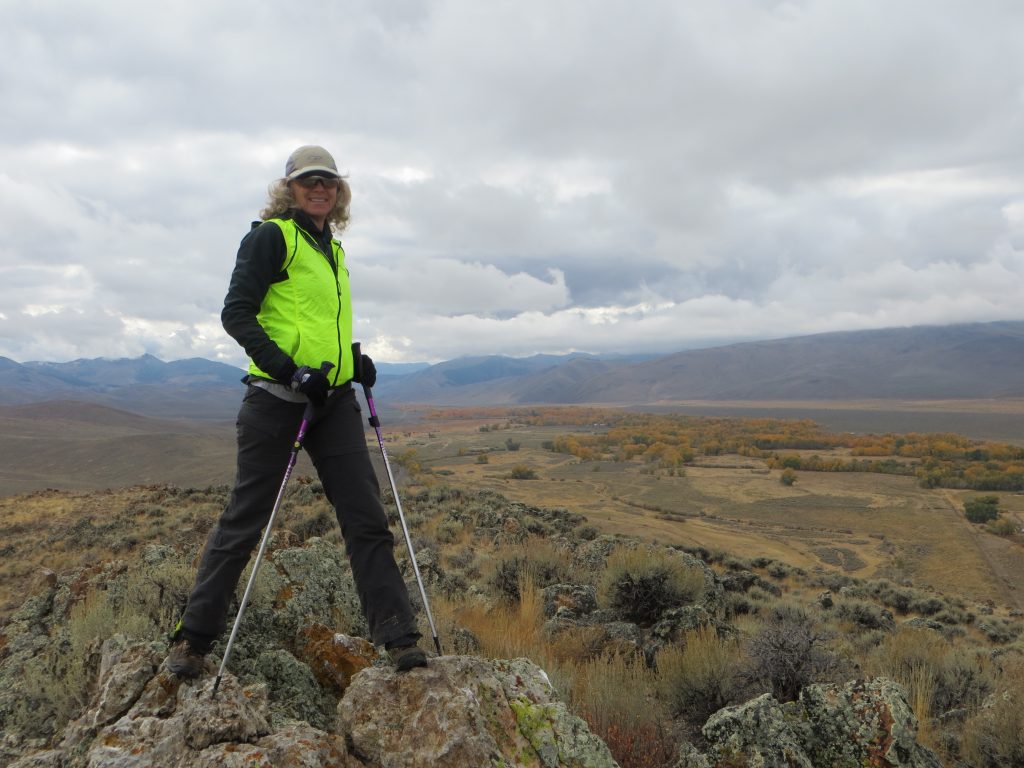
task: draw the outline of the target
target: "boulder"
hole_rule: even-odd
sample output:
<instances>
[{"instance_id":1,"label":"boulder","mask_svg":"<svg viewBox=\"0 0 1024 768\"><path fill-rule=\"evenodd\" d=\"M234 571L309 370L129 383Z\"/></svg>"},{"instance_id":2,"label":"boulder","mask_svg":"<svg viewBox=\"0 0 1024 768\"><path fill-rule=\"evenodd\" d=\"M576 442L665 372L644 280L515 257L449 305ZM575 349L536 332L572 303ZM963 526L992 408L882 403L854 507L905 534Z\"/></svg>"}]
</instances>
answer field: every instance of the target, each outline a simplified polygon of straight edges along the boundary
<instances>
[{"instance_id":1,"label":"boulder","mask_svg":"<svg viewBox=\"0 0 1024 768\"><path fill-rule=\"evenodd\" d=\"M942 768L936 755L916 742L917 722L902 688L893 681L880 679L850 681L844 685L820 684L805 687L797 702L780 704L769 693L740 705L719 710L707 720L702 731L710 746L707 753L713 764L728 764L742 756L749 764L772 768L815 768L820 765L835 768L859 768L864 765L882 768Z\"/></svg>"},{"instance_id":2,"label":"boulder","mask_svg":"<svg viewBox=\"0 0 1024 768\"><path fill-rule=\"evenodd\" d=\"M386 667L374 667L357 674L339 705L339 729L349 737L353 753L366 764L383 768L477 768L483 766L521 766L535 768L609 768L616 765L606 745L590 732L586 724L559 702L545 673L526 659L489 661L464 655L431 659L429 666L402 675Z\"/></svg>"}]
</instances>

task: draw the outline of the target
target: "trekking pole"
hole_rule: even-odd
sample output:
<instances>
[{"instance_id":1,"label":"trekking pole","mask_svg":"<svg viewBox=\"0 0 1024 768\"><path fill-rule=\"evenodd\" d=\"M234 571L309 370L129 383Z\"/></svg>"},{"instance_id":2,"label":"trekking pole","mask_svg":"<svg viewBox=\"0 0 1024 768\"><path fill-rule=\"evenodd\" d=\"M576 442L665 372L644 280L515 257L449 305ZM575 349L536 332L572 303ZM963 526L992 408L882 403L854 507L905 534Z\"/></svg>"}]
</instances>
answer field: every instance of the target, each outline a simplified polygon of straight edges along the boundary
<instances>
[{"instance_id":1,"label":"trekking pole","mask_svg":"<svg viewBox=\"0 0 1024 768\"><path fill-rule=\"evenodd\" d=\"M314 403L310 402L306 407L291 451L282 482L263 535L245 591L243 595L212 691L212 698L215 699L239 629L245 609L256 579L257 573L271 534L276 516L281 505L287 485L297 460L298 455L314 413ZM334 367L330 362L324 362L320 369L325 375Z\"/></svg>"},{"instance_id":2,"label":"trekking pole","mask_svg":"<svg viewBox=\"0 0 1024 768\"><path fill-rule=\"evenodd\" d=\"M370 386L363 384L363 391L370 413L368 422L375 430L383 461L390 483L404 536L406 542L425 611L430 627L433 639L438 655L443 655L439 638L417 562L413 545L403 512L397 488L384 443L380 426L380 420L376 412ZM355 364L361 380L361 354L358 341L353 346Z\"/></svg>"}]
</instances>

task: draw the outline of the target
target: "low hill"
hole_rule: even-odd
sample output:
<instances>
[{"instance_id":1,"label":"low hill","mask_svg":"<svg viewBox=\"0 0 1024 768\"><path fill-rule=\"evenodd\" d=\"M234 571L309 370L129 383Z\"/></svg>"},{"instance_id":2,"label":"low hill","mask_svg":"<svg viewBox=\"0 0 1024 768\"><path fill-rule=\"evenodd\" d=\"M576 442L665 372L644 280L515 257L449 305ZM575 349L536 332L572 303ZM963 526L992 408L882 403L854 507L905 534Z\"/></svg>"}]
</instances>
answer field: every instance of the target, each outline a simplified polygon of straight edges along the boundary
<instances>
[{"instance_id":1,"label":"low hill","mask_svg":"<svg viewBox=\"0 0 1024 768\"><path fill-rule=\"evenodd\" d=\"M73 401L48 401L39 403L0 407L0 435L4 442L4 460L0 470L0 495L54 488L71 489L91 489L150 483L168 483L186 486L228 483L234 472L234 431L231 421L211 421L156 419L92 403Z\"/></svg>"},{"instance_id":2,"label":"low hill","mask_svg":"<svg viewBox=\"0 0 1024 768\"><path fill-rule=\"evenodd\" d=\"M245 372L232 366L199 358L164 362L149 354L130 359L81 359L65 363L37 362L18 363L6 358L0 358L0 406L67 400L92 403L155 417L175 417L223 419L233 417L242 393L240 380Z\"/></svg>"}]
</instances>

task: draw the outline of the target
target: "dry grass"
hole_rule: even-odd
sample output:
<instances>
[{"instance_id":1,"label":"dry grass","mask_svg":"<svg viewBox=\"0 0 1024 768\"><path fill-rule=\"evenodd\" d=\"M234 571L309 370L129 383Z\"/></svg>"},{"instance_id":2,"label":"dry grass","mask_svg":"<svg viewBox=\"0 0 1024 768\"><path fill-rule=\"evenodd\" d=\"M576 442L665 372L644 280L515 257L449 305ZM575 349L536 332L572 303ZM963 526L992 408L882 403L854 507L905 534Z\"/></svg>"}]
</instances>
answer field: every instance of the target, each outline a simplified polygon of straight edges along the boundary
<instances>
[{"instance_id":1,"label":"dry grass","mask_svg":"<svg viewBox=\"0 0 1024 768\"><path fill-rule=\"evenodd\" d=\"M477 601L465 604L454 611L454 617L458 624L468 629L479 641L482 655L491 658L508 658L528 657L542 665L551 660L547 651L543 629L543 609L541 592L529 578L523 577L519 583L519 598L517 602L499 604L491 609Z\"/></svg>"},{"instance_id":2,"label":"dry grass","mask_svg":"<svg viewBox=\"0 0 1024 768\"><path fill-rule=\"evenodd\" d=\"M641 464L579 461L573 457L544 451L539 445L570 428L526 428L482 434L450 422L432 439L419 441L421 433L413 433L424 467L453 472L449 480L460 487L493 490L539 506L557 504L584 515L603 532L640 537L648 541L727 550L745 559L764 555L801 567L853 568L855 576L908 578L920 585L1024 609L1024 545L974 529L962 519L957 492L921 489L913 478L872 474L799 472L796 485L787 488L778 482L778 473L750 468L759 461L743 457L714 457L714 466L687 467L685 477L676 477ZM539 478L525 482L506 479L512 465L527 462ZM1024 520L1024 497L1000 493L1006 510ZM475 465L474 449L492 448L489 466ZM518 452L505 451L500 447L510 433L523 445ZM830 562L827 554L837 547L851 555L840 562Z\"/></svg>"},{"instance_id":3,"label":"dry grass","mask_svg":"<svg viewBox=\"0 0 1024 768\"><path fill-rule=\"evenodd\" d=\"M704 722L708 716L730 702L738 689L741 652L739 644L734 640L719 637L713 628L706 626L686 633L682 646L669 646L658 653L656 661L658 672L658 686L662 697L671 712L685 717L698 725Z\"/></svg>"}]
</instances>

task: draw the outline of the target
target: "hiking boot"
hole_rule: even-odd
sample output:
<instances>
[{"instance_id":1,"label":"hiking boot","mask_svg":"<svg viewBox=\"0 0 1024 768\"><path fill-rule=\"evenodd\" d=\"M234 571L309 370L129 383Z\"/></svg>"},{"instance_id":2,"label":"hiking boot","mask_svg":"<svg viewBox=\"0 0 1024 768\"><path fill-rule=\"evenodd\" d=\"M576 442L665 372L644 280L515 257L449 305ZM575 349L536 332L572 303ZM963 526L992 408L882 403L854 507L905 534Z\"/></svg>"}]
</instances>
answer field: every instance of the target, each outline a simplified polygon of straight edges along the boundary
<instances>
[{"instance_id":1,"label":"hiking boot","mask_svg":"<svg viewBox=\"0 0 1024 768\"><path fill-rule=\"evenodd\" d=\"M200 650L187 639L183 638L174 643L166 660L167 667L175 675L182 678L197 678L206 670L206 650Z\"/></svg>"},{"instance_id":2,"label":"hiking boot","mask_svg":"<svg viewBox=\"0 0 1024 768\"><path fill-rule=\"evenodd\" d=\"M425 652L414 644L389 649L388 652L397 671L402 672L408 671L414 668L427 666L427 658Z\"/></svg>"}]
</instances>

